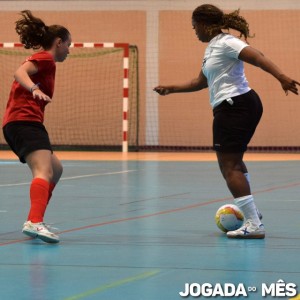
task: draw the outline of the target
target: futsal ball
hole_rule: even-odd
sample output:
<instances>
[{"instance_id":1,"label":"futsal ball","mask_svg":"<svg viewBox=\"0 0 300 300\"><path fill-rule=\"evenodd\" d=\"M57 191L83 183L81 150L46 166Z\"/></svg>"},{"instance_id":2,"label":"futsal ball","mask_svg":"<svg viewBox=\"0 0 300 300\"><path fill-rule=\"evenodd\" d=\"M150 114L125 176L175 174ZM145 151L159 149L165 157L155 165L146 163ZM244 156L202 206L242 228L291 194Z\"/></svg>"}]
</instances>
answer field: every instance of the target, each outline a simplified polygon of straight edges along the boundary
<instances>
[{"instance_id":1,"label":"futsal ball","mask_svg":"<svg viewBox=\"0 0 300 300\"><path fill-rule=\"evenodd\" d=\"M224 232L231 231L235 230L241 227L244 221L244 216L240 209L235 205L229 204L228 204L221 206L217 211L215 216L215 220L216 224L220 230Z\"/></svg>"}]
</instances>

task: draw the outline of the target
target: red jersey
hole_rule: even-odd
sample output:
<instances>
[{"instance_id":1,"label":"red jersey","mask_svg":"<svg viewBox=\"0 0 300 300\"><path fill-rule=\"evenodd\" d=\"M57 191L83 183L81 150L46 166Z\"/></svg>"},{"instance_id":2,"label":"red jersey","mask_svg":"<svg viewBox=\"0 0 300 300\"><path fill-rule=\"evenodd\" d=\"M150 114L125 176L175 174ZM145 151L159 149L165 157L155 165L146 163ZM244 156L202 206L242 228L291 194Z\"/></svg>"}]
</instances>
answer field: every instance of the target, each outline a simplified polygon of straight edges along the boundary
<instances>
[{"instance_id":1,"label":"red jersey","mask_svg":"<svg viewBox=\"0 0 300 300\"><path fill-rule=\"evenodd\" d=\"M44 119L44 113L45 107L48 103L44 100L34 99L32 93L19 84L17 81L14 81L12 86L3 121L3 128L8 123L16 121L31 121L43 123ZM56 69L55 61L50 53L44 51L33 54L25 60L35 62L38 68L38 72L30 77L35 84L39 84L39 88L47 95L52 98L54 90L55 73Z\"/></svg>"}]
</instances>

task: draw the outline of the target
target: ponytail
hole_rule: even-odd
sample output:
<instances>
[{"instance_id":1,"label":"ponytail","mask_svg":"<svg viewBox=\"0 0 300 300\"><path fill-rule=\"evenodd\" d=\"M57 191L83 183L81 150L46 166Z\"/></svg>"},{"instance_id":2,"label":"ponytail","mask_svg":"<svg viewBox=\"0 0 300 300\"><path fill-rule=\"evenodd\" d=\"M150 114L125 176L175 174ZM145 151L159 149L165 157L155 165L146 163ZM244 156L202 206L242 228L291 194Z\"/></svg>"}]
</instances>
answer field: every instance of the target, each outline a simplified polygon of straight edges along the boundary
<instances>
[{"instance_id":1,"label":"ponytail","mask_svg":"<svg viewBox=\"0 0 300 300\"><path fill-rule=\"evenodd\" d=\"M229 30L230 28L236 30L240 32L240 37L244 36L244 37L246 41L248 37L254 37L250 35L249 26L249 25L245 18L239 15L240 9L236 10L231 13L227 14L223 14L222 19L222 24L221 29L225 29Z\"/></svg>"},{"instance_id":2,"label":"ponytail","mask_svg":"<svg viewBox=\"0 0 300 300\"><path fill-rule=\"evenodd\" d=\"M211 32L215 30L228 29L226 30L232 29L236 30L240 32L240 37L244 36L246 41L248 37L252 37L249 32L249 25L245 18L239 15L240 10L236 10L229 14L225 14L222 10L217 7L213 5L207 4L203 4L195 9L193 13L192 18L195 22L203 22L207 26L207 30Z\"/></svg>"},{"instance_id":3,"label":"ponytail","mask_svg":"<svg viewBox=\"0 0 300 300\"><path fill-rule=\"evenodd\" d=\"M32 15L31 11L25 10L21 12L22 18L16 21L16 26L15 28L17 33L20 37L20 40L26 49L37 49L42 48L45 50L49 50L52 46L54 41L57 37L61 38L63 42L67 40L70 34L68 30L64 27L59 25L55 25L47 26L41 19L36 17Z\"/></svg>"}]
</instances>

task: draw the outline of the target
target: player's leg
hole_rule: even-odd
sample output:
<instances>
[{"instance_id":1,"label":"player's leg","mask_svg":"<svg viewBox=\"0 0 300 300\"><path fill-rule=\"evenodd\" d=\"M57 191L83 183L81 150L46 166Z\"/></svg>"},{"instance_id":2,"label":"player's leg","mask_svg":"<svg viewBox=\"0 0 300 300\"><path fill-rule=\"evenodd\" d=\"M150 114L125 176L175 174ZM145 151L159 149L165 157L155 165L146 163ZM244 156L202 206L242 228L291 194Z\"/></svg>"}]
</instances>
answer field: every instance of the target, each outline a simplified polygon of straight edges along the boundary
<instances>
[{"instance_id":1,"label":"player's leg","mask_svg":"<svg viewBox=\"0 0 300 300\"><path fill-rule=\"evenodd\" d=\"M52 193L62 174L63 168L61 163L55 154L51 154L51 152L47 150L39 150L32 153L27 156L26 160L32 172L33 178L39 178L44 180L49 183L49 191L47 199L47 204L51 198Z\"/></svg>"},{"instance_id":2,"label":"player's leg","mask_svg":"<svg viewBox=\"0 0 300 300\"><path fill-rule=\"evenodd\" d=\"M265 232L260 220L254 200L251 194L249 182L245 176L245 165L243 161L243 153L231 153L217 152L217 156L220 168L224 178L225 178L228 187L234 197L234 203L240 208L244 215L246 220L245 224L241 228L237 230L228 232L227 236L231 238L264 238Z\"/></svg>"},{"instance_id":3,"label":"player's leg","mask_svg":"<svg viewBox=\"0 0 300 300\"><path fill-rule=\"evenodd\" d=\"M51 181L50 184L48 200L48 204L50 200L51 199L53 190L54 190L56 185L60 179L61 176L63 171L63 167L61 163L55 154L52 154L51 159L52 168L53 172L53 176Z\"/></svg>"},{"instance_id":4,"label":"player's leg","mask_svg":"<svg viewBox=\"0 0 300 300\"><path fill-rule=\"evenodd\" d=\"M244 162L242 160L242 165L241 165L243 173L247 180L249 185L250 185L250 173L249 175L248 170Z\"/></svg>"},{"instance_id":5,"label":"player's leg","mask_svg":"<svg viewBox=\"0 0 300 300\"><path fill-rule=\"evenodd\" d=\"M217 153L218 158L219 156L218 160L220 168L221 171L224 178L225 179L223 172L224 167L221 165L224 164L227 165L228 163L230 164L233 162L235 165L235 167L233 167L235 173L238 172L236 175L239 177L241 177L241 181L243 182L243 178L241 176L240 172L237 171L240 169L246 179L247 183L248 181L249 189L249 194L251 194L250 175L248 172L247 166L245 164L243 160L243 155L242 153L242 158L241 160L240 157L241 155L238 153L234 153L235 156L236 154L238 158L237 162L236 159L231 160L226 158L227 155L228 157L228 153L224 154L221 154L219 151L219 154ZM259 210L257 208L257 213L260 220L263 218L263 217ZM246 183L242 183L241 186L242 186ZM223 164L222 162L224 159L225 161ZM230 190L230 186L228 186Z\"/></svg>"},{"instance_id":6,"label":"player's leg","mask_svg":"<svg viewBox=\"0 0 300 300\"><path fill-rule=\"evenodd\" d=\"M60 179L63 172L63 167L60 161L54 153L53 153L51 157L51 161L52 165L53 175L52 182L56 184L58 183Z\"/></svg>"},{"instance_id":7,"label":"player's leg","mask_svg":"<svg viewBox=\"0 0 300 300\"><path fill-rule=\"evenodd\" d=\"M50 184L53 178L52 157L51 151L47 150L38 150L32 152L25 157L26 162L31 170L33 179L32 180L30 190L30 194L31 206L28 218L28 220L34 223L43 222L44 215L47 205L49 196Z\"/></svg>"},{"instance_id":8,"label":"player's leg","mask_svg":"<svg viewBox=\"0 0 300 300\"><path fill-rule=\"evenodd\" d=\"M217 151L217 156L220 169L223 176L226 181L228 187L232 194L236 198L251 194L250 187L246 177L244 175L247 171L246 167L243 161L243 157L244 153L227 153Z\"/></svg>"},{"instance_id":9,"label":"player's leg","mask_svg":"<svg viewBox=\"0 0 300 300\"><path fill-rule=\"evenodd\" d=\"M219 164L222 173L230 190L234 197L234 202L241 210L244 213L246 220L245 224L238 230L227 233L228 237L253 238L263 238L265 234L260 222L249 184L249 176L247 168L243 161L243 153L247 150L247 146L251 139L260 120L263 110L261 102L257 94L252 90L247 93L231 98L233 103L224 101L214 109L213 136L214 140L214 149L216 150Z\"/></svg>"},{"instance_id":10,"label":"player's leg","mask_svg":"<svg viewBox=\"0 0 300 300\"><path fill-rule=\"evenodd\" d=\"M46 130L44 126L35 122L25 122L21 123L9 123L2 129L6 140L10 147L19 158L21 163L27 163L32 172L32 177L33 177L30 188L30 200L31 206L28 216L28 220L23 227L23 233L32 237L38 237L47 242L58 242L59 238L48 230L47 226L43 222L45 211L54 186L51 187L51 183L57 183L62 172L62 168L55 158L53 159L51 144Z\"/></svg>"},{"instance_id":11,"label":"player's leg","mask_svg":"<svg viewBox=\"0 0 300 300\"><path fill-rule=\"evenodd\" d=\"M243 173L249 185L250 189L251 192L251 180L250 175L246 166L244 162L242 160L242 167ZM257 213L260 220L264 219L263 218L263 216L259 210L257 208Z\"/></svg>"},{"instance_id":12,"label":"player's leg","mask_svg":"<svg viewBox=\"0 0 300 300\"><path fill-rule=\"evenodd\" d=\"M32 180L30 188L30 199L31 205L29 214L27 222L25 222L23 229L23 233L32 237L38 237L43 240L47 242L53 243L57 243L59 240L58 236L50 232L48 227L43 223L44 216L48 202L49 198L50 190L50 183L53 182L54 176L54 172L52 162L52 154L50 150L37 150L32 152L25 157L26 162L31 170L33 179Z\"/></svg>"}]
</instances>

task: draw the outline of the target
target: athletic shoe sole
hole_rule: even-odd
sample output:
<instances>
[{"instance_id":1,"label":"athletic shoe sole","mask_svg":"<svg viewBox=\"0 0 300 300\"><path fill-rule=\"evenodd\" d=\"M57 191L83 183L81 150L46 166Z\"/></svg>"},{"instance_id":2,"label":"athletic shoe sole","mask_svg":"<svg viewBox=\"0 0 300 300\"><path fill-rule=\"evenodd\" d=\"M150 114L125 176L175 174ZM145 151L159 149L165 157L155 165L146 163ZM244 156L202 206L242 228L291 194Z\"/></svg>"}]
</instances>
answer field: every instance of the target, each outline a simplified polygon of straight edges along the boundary
<instances>
[{"instance_id":1,"label":"athletic shoe sole","mask_svg":"<svg viewBox=\"0 0 300 300\"><path fill-rule=\"evenodd\" d=\"M37 238L37 234L34 232L24 229L23 228L22 233L23 233L28 236L33 238Z\"/></svg>"},{"instance_id":2,"label":"athletic shoe sole","mask_svg":"<svg viewBox=\"0 0 300 300\"><path fill-rule=\"evenodd\" d=\"M59 240L55 238L47 237L49 236L40 235L35 232L30 231L25 229L25 230L22 231L24 234L30 237L34 238L38 238L47 243L59 243Z\"/></svg>"},{"instance_id":3,"label":"athletic shoe sole","mask_svg":"<svg viewBox=\"0 0 300 300\"><path fill-rule=\"evenodd\" d=\"M256 234L240 235L227 235L228 238L237 239L263 239L265 238L265 234L263 233L256 233Z\"/></svg>"}]
</instances>

